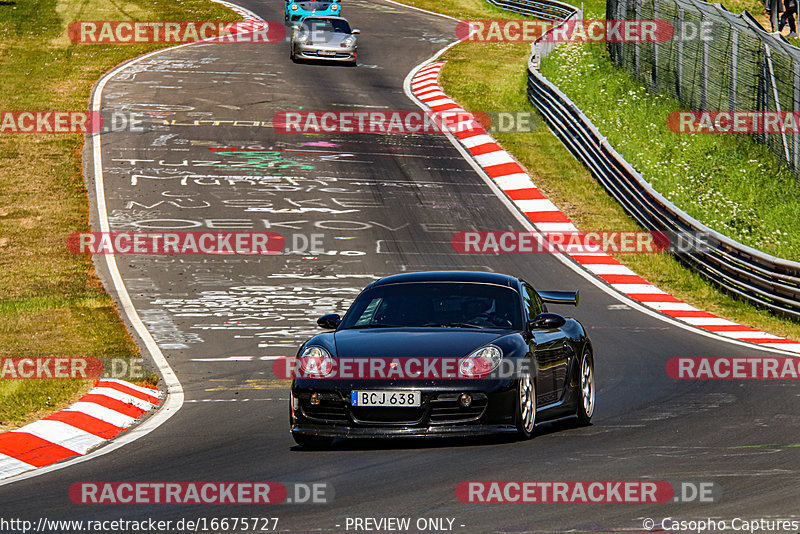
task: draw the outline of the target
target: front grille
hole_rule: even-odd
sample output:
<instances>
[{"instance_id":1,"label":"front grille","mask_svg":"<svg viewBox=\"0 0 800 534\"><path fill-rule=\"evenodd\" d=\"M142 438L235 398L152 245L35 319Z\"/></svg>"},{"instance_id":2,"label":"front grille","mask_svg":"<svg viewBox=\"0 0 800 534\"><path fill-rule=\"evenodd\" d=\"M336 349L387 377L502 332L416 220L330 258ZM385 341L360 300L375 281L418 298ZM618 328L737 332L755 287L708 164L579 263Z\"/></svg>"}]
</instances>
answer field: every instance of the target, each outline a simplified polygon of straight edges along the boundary
<instances>
[{"instance_id":1,"label":"front grille","mask_svg":"<svg viewBox=\"0 0 800 534\"><path fill-rule=\"evenodd\" d=\"M444 424L448 423L473 421L479 419L483 414L488 403L487 397L482 393L471 393L473 399L472 403L469 407L465 408L460 405L458 400L461 393L443 393L430 401L431 412L430 417L431 424Z\"/></svg>"},{"instance_id":2,"label":"front grille","mask_svg":"<svg viewBox=\"0 0 800 534\"><path fill-rule=\"evenodd\" d=\"M422 420L424 413L423 408L418 408L408 407L404 408L398 407L351 407L351 412L355 421L361 423L412 424L418 423Z\"/></svg>"},{"instance_id":3,"label":"front grille","mask_svg":"<svg viewBox=\"0 0 800 534\"><path fill-rule=\"evenodd\" d=\"M310 55L315 55L322 58L346 58L350 57L351 53L343 53L337 52L333 55L320 53L320 50L315 52L306 52L303 54Z\"/></svg>"},{"instance_id":4,"label":"front grille","mask_svg":"<svg viewBox=\"0 0 800 534\"><path fill-rule=\"evenodd\" d=\"M305 416L310 419L322 422L348 422L347 405L339 395L330 393L322 394L321 402L316 405L311 404L309 396L300 399L301 408Z\"/></svg>"}]
</instances>

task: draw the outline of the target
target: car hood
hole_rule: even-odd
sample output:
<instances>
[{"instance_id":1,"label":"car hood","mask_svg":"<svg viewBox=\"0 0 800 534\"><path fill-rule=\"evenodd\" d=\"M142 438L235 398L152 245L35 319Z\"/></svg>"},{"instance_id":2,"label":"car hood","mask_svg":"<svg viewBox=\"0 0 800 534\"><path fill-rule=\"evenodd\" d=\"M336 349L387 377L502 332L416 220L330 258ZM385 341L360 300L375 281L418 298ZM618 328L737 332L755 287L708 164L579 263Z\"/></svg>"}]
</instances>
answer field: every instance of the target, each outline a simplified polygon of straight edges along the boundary
<instances>
[{"instance_id":1,"label":"car hood","mask_svg":"<svg viewBox=\"0 0 800 534\"><path fill-rule=\"evenodd\" d=\"M401 358L408 357L462 357L508 333L495 330L488 330L444 328L429 328L401 328L351 329L336 331L334 335L337 357L380 357L384 358L395 357Z\"/></svg>"},{"instance_id":2,"label":"car hood","mask_svg":"<svg viewBox=\"0 0 800 534\"><path fill-rule=\"evenodd\" d=\"M332 2L298 2L298 5L303 9L309 11L320 11L328 9Z\"/></svg>"},{"instance_id":3,"label":"car hood","mask_svg":"<svg viewBox=\"0 0 800 534\"><path fill-rule=\"evenodd\" d=\"M323 44L333 46L338 46L347 38L352 36L349 34L340 33L324 31L325 32L314 32L312 38L309 40L309 44Z\"/></svg>"}]
</instances>

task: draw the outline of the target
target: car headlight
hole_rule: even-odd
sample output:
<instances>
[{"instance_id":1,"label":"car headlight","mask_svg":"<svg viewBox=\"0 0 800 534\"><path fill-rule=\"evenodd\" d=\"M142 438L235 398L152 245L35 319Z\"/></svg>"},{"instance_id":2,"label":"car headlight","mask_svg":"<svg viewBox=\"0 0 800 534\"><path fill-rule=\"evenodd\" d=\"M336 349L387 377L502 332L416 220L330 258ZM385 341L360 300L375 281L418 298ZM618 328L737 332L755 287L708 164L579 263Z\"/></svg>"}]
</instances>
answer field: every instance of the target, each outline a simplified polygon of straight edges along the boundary
<instances>
[{"instance_id":1,"label":"car headlight","mask_svg":"<svg viewBox=\"0 0 800 534\"><path fill-rule=\"evenodd\" d=\"M302 34L296 38L296 40L297 42L303 44L307 42L309 38L308 35Z\"/></svg>"},{"instance_id":2,"label":"car headlight","mask_svg":"<svg viewBox=\"0 0 800 534\"><path fill-rule=\"evenodd\" d=\"M297 11L298 9L298 8L297 4L291 4L290 9L293 11Z\"/></svg>"},{"instance_id":3,"label":"car headlight","mask_svg":"<svg viewBox=\"0 0 800 534\"><path fill-rule=\"evenodd\" d=\"M355 39L351 37L347 37L349 38L344 39L341 44L342 47L349 47L353 45L355 41Z\"/></svg>"},{"instance_id":4,"label":"car headlight","mask_svg":"<svg viewBox=\"0 0 800 534\"><path fill-rule=\"evenodd\" d=\"M487 345L477 350L459 361L459 372L461 376L469 378L480 378L488 375L499 366L502 359L502 351L497 347L493 345Z\"/></svg>"},{"instance_id":5,"label":"car headlight","mask_svg":"<svg viewBox=\"0 0 800 534\"><path fill-rule=\"evenodd\" d=\"M303 352L300 357L300 376L311 378L324 378L333 374L334 370L334 361L330 354L323 348L319 346L309 346Z\"/></svg>"},{"instance_id":6,"label":"car headlight","mask_svg":"<svg viewBox=\"0 0 800 534\"><path fill-rule=\"evenodd\" d=\"M340 7L336 4L332 4L330 8L333 12L337 11L339 8Z\"/></svg>"}]
</instances>

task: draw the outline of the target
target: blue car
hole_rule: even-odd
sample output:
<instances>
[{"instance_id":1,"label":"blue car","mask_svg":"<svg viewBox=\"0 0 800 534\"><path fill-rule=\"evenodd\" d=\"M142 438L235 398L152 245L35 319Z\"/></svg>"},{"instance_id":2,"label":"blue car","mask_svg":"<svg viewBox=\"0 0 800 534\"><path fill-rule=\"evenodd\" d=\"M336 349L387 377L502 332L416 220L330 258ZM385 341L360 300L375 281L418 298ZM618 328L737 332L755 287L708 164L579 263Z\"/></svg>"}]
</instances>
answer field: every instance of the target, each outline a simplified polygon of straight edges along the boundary
<instances>
[{"instance_id":1,"label":"blue car","mask_svg":"<svg viewBox=\"0 0 800 534\"><path fill-rule=\"evenodd\" d=\"M289 22L293 23L302 21L305 17L313 15L320 16L341 16L341 8L338 0L331 0L319 1L311 0L307 1L297 0L285 0L285 22Z\"/></svg>"}]
</instances>

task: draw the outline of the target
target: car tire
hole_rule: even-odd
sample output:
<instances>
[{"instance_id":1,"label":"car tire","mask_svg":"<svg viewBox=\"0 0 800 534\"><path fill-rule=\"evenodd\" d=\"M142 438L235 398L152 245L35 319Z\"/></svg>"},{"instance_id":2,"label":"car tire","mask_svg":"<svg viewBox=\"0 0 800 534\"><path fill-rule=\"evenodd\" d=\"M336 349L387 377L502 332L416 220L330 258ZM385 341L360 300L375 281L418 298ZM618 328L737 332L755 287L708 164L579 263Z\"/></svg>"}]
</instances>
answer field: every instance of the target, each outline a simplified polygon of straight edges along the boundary
<instances>
[{"instance_id":1,"label":"car tire","mask_svg":"<svg viewBox=\"0 0 800 534\"><path fill-rule=\"evenodd\" d=\"M583 426L589 425L594 412L596 392L596 388L593 361L591 350L587 346L584 350L578 370L578 378L579 396L576 411L578 425Z\"/></svg>"},{"instance_id":2,"label":"car tire","mask_svg":"<svg viewBox=\"0 0 800 534\"><path fill-rule=\"evenodd\" d=\"M535 382L529 370L522 368L520 377L517 382L516 392L515 413L515 423L518 435L522 439L529 439L534 436L536 415L536 391Z\"/></svg>"},{"instance_id":3,"label":"car tire","mask_svg":"<svg viewBox=\"0 0 800 534\"><path fill-rule=\"evenodd\" d=\"M317 450L329 448L332 445L334 438L304 434L292 432L292 437L297 445L298 445L305 449L313 450Z\"/></svg>"}]
</instances>

